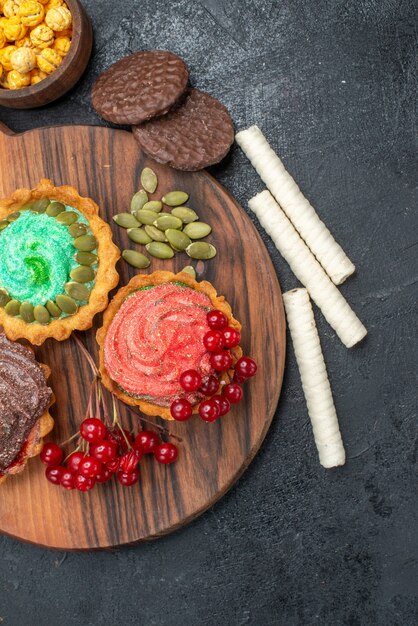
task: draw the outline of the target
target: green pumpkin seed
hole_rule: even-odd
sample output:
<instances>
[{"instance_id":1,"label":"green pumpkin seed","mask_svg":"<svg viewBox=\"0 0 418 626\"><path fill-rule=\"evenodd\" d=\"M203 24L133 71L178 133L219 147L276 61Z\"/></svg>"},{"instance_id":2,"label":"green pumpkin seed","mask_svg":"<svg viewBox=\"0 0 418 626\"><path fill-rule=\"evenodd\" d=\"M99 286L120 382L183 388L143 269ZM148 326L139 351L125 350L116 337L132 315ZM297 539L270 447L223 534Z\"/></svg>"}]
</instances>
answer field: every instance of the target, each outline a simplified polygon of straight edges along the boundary
<instances>
[{"instance_id":1,"label":"green pumpkin seed","mask_svg":"<svg viewBox=\"0 0 418 626\"><path fill-rule=\"evenodd\" d=\"M76 249L81 251L90 252L97 248L97 241L93 235L82 235L74 240L73 244Z\"/></svg>"},{"instance_id":2,"label":"green pumpkin seed","mask_svg":"<svg viewBox=\"0 0 418 626\"><path fill-rule=\"evenodd\" d=\"M20 310L19 312L22 319L27 323L32 323L34 320L34 308L32 304L28 302L22 302L20 306Z\"/></svg>"},{"instance_id":3,"label":"green pumpkin seed","mask_svg":"<svg viewBox=\"0 0 418 626\"><path fill-rule=\"evenodd\" d=\"M95 273L91 267L85 266L80 265L79 267L73 269L70 273L71 279L77 282L82 283L86 283L91 281L94 279Z\"/></svg>"},{"instance_id":4,"label":"green pumpkin seed","mask_svg":"<svg viewBox=\"0 0 418 626\"><path fill-rule=\"evenodd\" d=\"M143 208L144 204L148 202L148 196L145 190L141 189L132 197L131 204L130 209L131 207L131 213L134 213L139 210Z\"/></svg>"},{"instance_id":5,"label":"green pumpkin seed","mask_svg":"<svg viewBox=\"0 0 418 626\"><path fill-rule=\"evenodd\" d=\"M162 201L165 204L172 207L176 207L184 204L189 199L189 195L182 191L171 191L163 196Z\"/></svg>"},{"instance_id":6,"label":"green pumpkin seed","mask_svg":"<svg viewBox=\"0 0 418 626\"><path fill-rule=\"evenodd\" d=\"M16 221L20 216L22 214L18 211L12 213L7 216L8 223Z\"/></svg>"},{"instance_id":7,"label":"green pumpkin seed","mask_svg":"<svg viewBox=\"0 0 418 626\"><path fill-rule=\"evenodd\" d=\"M4 230L8 225L9 227L9 222L6 220L1 220L0 223L0 231Z\"/></svg>"},{"instance_id":8,"label":"green pumpkin seed","mask_svg":"<svg viewBox=\"0 0 418 626\"><path fill-rule=\"evenodd\" d=\"M144 228L145 231L152 240L155 241L163 242L167 241L164 232L159 230L159 229L152 225L146 225Z\"/></svg>"},{"instance_id":9,"label":"green pumpkin seed","mask_svg":"<svg viewBox=\"0 0 418 626\"><path fill-rule=\"evenodd\" d=\"M65 292L72 298L76 300L82 301L89 300L90 290L86 285L75 282L69 282L64 285ZM57 302L61 309L62 308L59 303L57 298Z\"/></svg>"},{"instance_id":10,"label":"green pumpkin seed","mask_svg":"<svg viewBox=\"0 0 418 626\"><path fill-rule=\"evenodd\" d=\"M186 248L186 252L190 257L194 259L198 259L207 260L213 258L217 253L216 249L213 245L206 242L194 242Z\"/></svg>"},{"instance_id":11,"label":"green pumpkin seed","mask_svg":"<svg viewBox=\"0 0 418 626\"><path fill-rule=\"evenodd\" d=\"M65 205L59 202L55 201L52 201L54 202L49 203L46 208L46 214L51 217L56 217L61 213L65 211ZM34 208L31 210L35 210ZM36 212L40 212L42 211L38 211Z\"/></svg>"},{"instance_id":12,"label":"green pumpkin seed","mask_svg":"<svg viewBox=\"0 0 418 626\"><path fill-rule=\"evenodd\" d=\"M184 231L191 239L200 239L205 237L210 234L212 230L210 226L203 222L198 221L196 222L190 223L185 226Z\"/></svg>"},{"instance_id":13,"label":"green pumpkin seed","mask_svg":"<svg viewBox=\"0 0 418 626\"><path fill-rule=\"evenodd\" d=\"M170 246L165 243L159 242L152 242L146 245L147 252L153 256L160 259L168 259L174 257L174 252Z\"/></svg>"},{"instance_id":14,"label":"green pumpkin seed","mask_svg":"<svg viewBox=\"0 0 418 626\"><path fill-rule=\"evenodd\" d=\"M92 265L97 263L98 261L98 257L90 252L80 251L75 255L75 260L81 265Z\"/></svg>"},{"instance_id":15,"label":"green pumpkin seed","mask_svg":"<svg viewBox=\"0 0 418 626\"><path fill-rule=\"evenodd\" d=\"M171 214L181 219L184 224L187 224L195 221L199 219L197 213L192 209L188 207L183 206L177 207L172 209Z\"/></svg>"},{"instance_id":16,"label":"green pumpkin seed","mask_svg":"<svg viewBox=\"0 0 418 626\"><path fill-rule=\"evenodd\" d=\"M135 228L140 226L140 223L135 218L133 214L129 213L122 213L113 216L113 219L117 225L123 228Z\"/></svg>"},{"instance_id":17,"label":"green pumpkin seed","mask_svg":"<svg viewBox=\"0 0 418 626\"><path fill-rule=\"evenodd\" d=\"M53 301L49 300L48 300L46 304L46 307L51 317L58 318L60 317L62 312L60 308ZM65 297L67 296L62 296Z\"/></svg>"},{"instance_id":18,"label":"green pumpkin seed","mask_svg":"<svg viewBox=\"0 0 418 626\"><path fill-rule=\"evenodd\" d=\"M61 311L69 315L74 314L78 308L77 304L73 298L69 296L63 294L59 294L56 298L56 303Z\"/></svg>"},{"instance_id":19,"label":"green pumpkin seed","mask_svg":"<svg viewBox=\"0 0 418 626\"><path fill-rule=\"evenodd\" d=\"M34 309L34 320L41 324L48 324L50 321L50 315L47 309L47 308L42 305L37 305Z\"/></svg>"},{"instance_id":20,"label":"green pumpkin seed","mask_svg":"<svg viewBox=\"0 0 418 626\"><path fill-rule=\"evenodd\" d=\"M146 203L145 203L143 207L144 210L149 210L158 213L162 210L163 206L161 201L150 201Z\"/></svg>"},{"instance_id":21,"label":"green pumpkin seed","mask_svg":"<svg viewBox=\"0 0 418 626\"><path fill-rule=\"evenodd\" d=\"M5 307L5 306L11 299L9 295L5 289L0 289L0 307Z\"/></svg>"},{"instance_id":22,"label":"green pumpkin seed","mask_svg":"<svg viewBox=\"0 0 418 626\"><path fill-rule=\"evenodd\" d=\"M80 237L81 236L87 233L87 227L86 225L79 222L70 225L68 229L70 235L74 238Z\"/></svg>"},{"instance_id":23,"label":"green pumpkin seed","mask_svg":"<svg viewBox=\"0 0 418 626\"><path fill-rule=\"evenodd\" d=\"M41 198L31 203L31 208L30 210L37 213L44 213L49 205L50 205L50 200L47 198ZM65 211L65 206L64 209Z\"/></svg>"},{"instance_id":24,"label":"green pumpkin seed","mask_svg":"<svg viewBox=\"0 0 418 626\"><path fill-rule=\"evenodd\" d=\"M142 224L148 225L152 225L154 222L156 218L156 213L153 211L141 209L141 210L137 211L135 214L136 219Z\"/></svg>"},{"instance_id":25,"label":"green pumpkin seed","mask_svg":"<svg viewBox=\"0 0 418 626\"><path fill-rule=\"evenodd\" d=\"M32 202L28 202L30 203L26 203L19 208L20 211L31 210L32 210L33 206L34 203Z\"/></svg>"},{"instance_id":26,"label":"green pumpkin seed","mask_svg":"<svg viewBox=\"0 0 418 626\"><path fill-rule=\"evenodd\" d=\"M180 252L185 250L191 243L191 241L187 235L180 231L175 229L168 229L165 231L165 235L168 241L173 248L175 250Z\"/></svg>"},{"instance_id":27,"label":"green pumpkin seed","mask_svg":"<svg viewBox=\"0 0 418 626\"><path fill-rule=\"evenodd\" d=\"M61 224L69 226L73 224L78 221L78 217L77 213L71 211L67 211L59 214L56 218L57 222L61 223Z\"/></svg>"},{"instance_id":28,"label":"green pumpkin seed","mask_svg":"<svg viewBox=\"0 0 418 626\"><path fill-rule=\"evenodd\" d=\"M185 266L181 271L188 274L193 278L196 279L196 272L193 266Z\"/></svg>"},{"instance_id":29,"label":"green pumpkin seed","mask_svg":"<svg viewBox=\"0 0 418 626\"><path fill-rule=\"evenodd\" d=\"M18 300L12 299L5 306L5 311L8 315L12 316L16 316L19 315L21 303Z\"/></svg>"},{"instance_id":30,"label":"green pumpkin seed","mask_svg":"<svg viewBox=\"0 0 418 626\"><path fill-rule=\"evenodd\" d=\"M143 254L139 252L132 250L125 250L121 253L124 260L132 266L139 269L144 269L150 266L150 260Z\"/></svg>"},{"instance_id":31,"label":"green pumpkin seed","mask_svg":"<svg viewBox=\"0 0 418 626\"><path fill-rule=\"evenodd\" d=\"M143 188L146 192L150 193L154 193L156 189L158 184L158 180L156 174L151 168L145 167L142 171L140 180Z\"/></svg>"},{"instance_id":32,"label":"green pumpkin seed","mask_svg":"<svg viewBox=\"0 0 418 626\"><path fill-rule=\"evenodd\" d=\"M151 242L152 238L141 228L130 228L132 229L128 229L127 233L129 238L136 243L138 243L144 245Z\"/></svg>"},{"instance_id":33,"label":"green pumpkin seed","mask_svg":"<svg viewBox=\"0 0 418 626\"><path fill-rule=\"evenodd\" d=\"M161 214L154 222L154 226L160 230L165 231L168 229L181 229L183 224L181 219L171 215L172 214Z\"/></svg>"}]
</instances>

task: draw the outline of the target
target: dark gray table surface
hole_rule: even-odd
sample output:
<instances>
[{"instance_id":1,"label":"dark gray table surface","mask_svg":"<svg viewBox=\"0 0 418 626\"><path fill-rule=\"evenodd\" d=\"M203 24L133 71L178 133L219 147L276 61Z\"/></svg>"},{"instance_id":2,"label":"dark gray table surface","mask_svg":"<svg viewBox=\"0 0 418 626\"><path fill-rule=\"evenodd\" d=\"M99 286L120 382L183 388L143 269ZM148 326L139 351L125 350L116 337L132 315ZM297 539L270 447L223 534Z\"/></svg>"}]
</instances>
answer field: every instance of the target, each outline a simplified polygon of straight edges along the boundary
<instances>
[{"instance_id":1,"label":"dark gray table surface","mask_svg":"<svg viewBox=\"0 0 418 626\"><path fill-rule=\"evenodd\" d=\"M156 626L306 626L414 626L418 624L417 371L418 216L414 185L416 181L414 97L417 77L414 48L417 34L416 5L412 0L308 0L301 2L266 0L191 0L85 0L95 31L94 54L85 77L67 97L39 111L0 110L0 119L16 131L52 124L102 123L91 108L90 91L93 79L116 59L142 48L167 48L183 56L190 68L192 83L220 98L229 107L238 130L256 122L262 128L315 207L357 266L357 272L341 289L370 331L365 343L347 351L316 309L316 317L348 456L345 468L326 472L318 462L293 351L290 345L282 395L275 419L260 453L240 481L215 507L187 527L156 542L100 553L56 553L0 537L0 623L9 626L135 625ZM264 186L237 146L226 161L212 171L242 205ZM263 232L284 290L297 286L297 281Z\"/></svg>"}]
</instances>

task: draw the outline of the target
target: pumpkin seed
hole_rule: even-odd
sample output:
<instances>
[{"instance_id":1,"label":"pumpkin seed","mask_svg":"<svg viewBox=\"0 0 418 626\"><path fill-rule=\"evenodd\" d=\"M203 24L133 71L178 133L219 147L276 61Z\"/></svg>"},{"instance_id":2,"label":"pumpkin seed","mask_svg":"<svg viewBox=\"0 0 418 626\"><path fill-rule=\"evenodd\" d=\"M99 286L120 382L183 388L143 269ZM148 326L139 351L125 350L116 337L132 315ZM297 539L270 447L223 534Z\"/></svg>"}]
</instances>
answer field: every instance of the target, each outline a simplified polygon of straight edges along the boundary
<instances>
[{"instance_id":1,"label":"pumpkin seed","mask_svg":"<svg viewBox=\"0 0 418 626\"><path fill-rule=\"evenodd\" d=\"M50 200L47 198L41 198L31 203L31 211L38 213L44 213L47 208L50 204ZM61 203L56 203L59 204ZM64 209L65 211L65 206Z\"/></svg>"},{"instance_id":2,"label":"pumpkin seed","mask_svg":"<svg viewBox=\"0 0 418 626\"><path fill-rule=\"evenodd\" d=\"M131 204L130 209L131 207L131 213L134 213L139 210L143 208L144 204L148 202L148 196L145 190L141 189L132 197Z\"/></svg>"},{"instance_id":3,"label":"pumpkin seed","mask_svg":"<svg viewBox=\"0 0 418 626\"><path fill-rule=\"evenodd\" d=\"M163 242L167 241L164 232L159 230L159 229L152 225L146 225L144 228L145 231L152 240L155 241Z\"/></svg>"},{"instance_id":4,"label":"pumpkin seed","mask_svg":"<svg viewBox=\"0 0 418 626\"><path fill-rule=\"evenodd\" d=\"M32 210L33 206L34 203L32 202L28 202L30 203L26 203L19 208L20 211L31 210Z\"/></svg>"},{"instance_id":5,"label":"pumpkin seed","mask_svg":"<svg viewBox=\"0 0 418 626\"><path fill-rule=\"evenodd\" d=\"M61 311L69 315L74 314L78 308L77 304L73 298L67 295L59 294L56 298L56 303Z\"/></svg>"},{"instance_id":6,"label":"pumpkin seed","mask_svg":"<svg viewBox=\"0 0 418 626\"><path fill-rule=\"evenodd\" d=\"M80 265L79 267L73 269L70 273L71 279L77 282L82 283L86 283L91 281L94 279L95 273L91 267L85 266Z\"/></svg>"},{"instance_id":7,"label":"pumpkin seed","mask_svg":"<svg viewBox=\"0 0 418 626\"><path fill-rule=\"evenodd\" d=\"M152 225L154 222L156 218L156 213L153 211L141 209L141 210L137 211L135 214L136 219L142 224L148 225Z\"/></svg>"},{"instance_id":8,"label":"pumpkin seed","mask_svg":"<svg viewBox=\"0 0 418 626\"><path fill-rule=\"evenodd\" d=\"M87 226L84 224L77 222L75 223L70 225L68 229L70 235L74 238L80 237L81 236L87 233Z\"/></svg>"},{"instance_id":9,"label":"pumpkin seed","mask_svg":"<svg viewBox=\"0 0 418 626\"><path fill-rule=\"evenodd\" d=\"M74 240L73 244L76 249L81 251L90 252L96 249L97 245L96 238L92 235L82 235Z\"/></svg>"},{"instance_id":10,"label":"pumpkin seed","mask_svg":"<svg viewBox=\"0 0 418 626\"><path fill-rule=\"evenodd\" d=\"M185 266L181 271L188 274L193 278L196 279L196 272L193 266Z\"/></svg>"},{"instance_id":11,"label":"pumpkin seed","mask_svg":"<svg viewBox=\"0 0 418 626\"><path fill-rule=\"evenodd\" d=\"M162 210L163 206L161 201L157 201L153 200L155 201L150 201L144 204L143 209L146 210L150 210L156 212L154 213L158 213Z\"/></svg>"},{"instance_id":12,"label":"pumpkin seed","mask_svg":"<svg viewBox=\"0 0 418 626\"><path fill-rule=\"evenodd\" d=\"M154 193L156 189L158 184L158 180L156 174L151 168L145 167L142 171L140 179L143 187L146 192L150 193Z\"/></svg>"},{"instance_id":13,"label":"pumpkin seed","mask_svg":"<svg viewBox=\"0 0 418 626\"><path fill-rule=\"evenodd\" d=\"M34 308L32 304L28 302L22 302L20 306L20 312L19 310L20 315L25 322L28 323L32 323L34 320Z\"/></svg>"},{"instance_id":14,"label":"pumpkin seed","mask_svg":"<svg viewBox=\"0 0 418 626\"><path fill-rule=\"evenodd\" d=\"M46 304L46 307L50 315L55 318L59 318L60 317L62 312L60 308L57 305L57 304L50 300L48 300ZM65 297L67 296L62 296Z\"/></svg>"},{"instance_id":15,"label":"pumpkin seed","mask_svg":"<svg viewBox=\"0 0 418 626\"><path fill-rule=\"evenodd\" d=\"M11 299L9 295L5 289L0 289L0 307L5 307L5 306Z\"/></svg>"},{"instance_id":16,"label":"pumpkin seed","mask_svg":"<svg viewBox=\"0 0 418 626\"><path fill-rule=\"evenodd\" d=\"M197 213L192 209L188 207L183 206L177 207L172 209L171 214L181 219L183 223L187 224L195 221L199 219Z\"/></svg>"},{"instance_id":17,"label":"pumpkin seed","mask_svg":"<svg viewBox=\"0 0 418 626\"><path fill-rule=\"evenodd\" d=\"M141 228L130 228L127 232L130 239L136 243L138 243L144 245L151 242L152 238Z\"/></svg>"},{"instance_id":18,"label":"pumpkin seed","mask_svg":"<svg viewBox=\"0 0 418 626\"><path fill-rule=\"evenodd\" d=\"M216 254L216 249L213 245L206 242L194 242L186 248L186 252L191 258L196 259L201 259L205 260L213 258Z\"/></svg>"},{"instance_id":19,"label":"pumpkin seed","mask_svg":"<svg viewBox=\"0 0 418 626\"><path fill-rule=\"evenodd\" d=\"M21 215L19 211L11 213L7 217L8 223L16 221L20 216Z\"/></svg>"},{"instance_id":20,"label":"pumpkin seed","mask_svg":"<svg viewBox=\"0 0 418 626\"><path fill-rule=\"evenodd\" d=\"M90 252L80 251L75 255L75 257L76 261L81 265L92 265L97 263L98 261L98 257Z\"/></svg>"},{"instance_id":21,"label":"pumpkin seed","mask_svg":"<svg viewBox=\"0 0 418 626\"><path fill-rule=\"evenodd\" d=\"M124 260L132 266L139 269L144 269L150 266L150 260L143 254L139 252L132 250L125 250L121 253Z\"/></svg>"},{"instance_id":22,"label":"pumpkin seed","mask_svg":"<svg viewBox=\"0 0 418 626\"><path fill-rule=\"evenodd\" d=\"M34 320L41 324L48 324L50 321L50 315L46 307L42 305L37 305L34 309Z\"/></svg>"},{"instance_id":23,"label":"pumpkin seed","mask_svg":"<svg viewBox=\"0 0 418 626\"><path fill-rule=\"evenodd\" d=\"M0 223L0 231L1 231L6 228L9 224L10 223L6 220L1 220Z\"/></svg>"},{"instance_id":24,"label":"pumpkin seed","mask_svg":"<svg viewBox=\"0 0 418 626\"><path fill-rule=\"evenodd\" d=\"M165 243L159 242L152 242L146 245L147 252L153 256L160 259L168 259L174 257L174 252L170 246Z\"/></svg>"},{"instance_id":25,"label":"pumpkin seed","mask_svg":"<svg viewBox=\"0 0 418 626\"><path fill-rule=\"evenodd\" d=\"M13 299L7 303L5 307L5 311L8 315L13 316L15 316L19 315L21 303L17 300Z\"/></svg>"},{"instance_id":26,"label":"pumpkin seed","mask_svg":"<svg viewBox=\"0 0 418 626\"><path fill-rule=\"evenodd\" d=\"M165 235L168 241L173 248L175 250L180 252L185 250L191 243L191 241L187 235L180 231L175 229L168 229L165 231Z\"/></svg>"},{"instance_id":27,"label":"pumpkin seed","mask_svg":"<svg viewBox=\"0 0 418 626\"><path fill-rule=\"evenodd\" d=\"M176 207L184 204L189 199L189 195L182 191L171 191L163 196L162 201L165 204L172 207Z\"/></svg>"},{"instance_id":28,"label":"pumpkin seed","mask_svg":"<svg viewBox=\"0 0 418 626\"><path fill-rule=\"evenodd\" d=\"M59 214L56 218L57 222L69 226L77 222L78 218L78 217L77 213L71 211L67 211Z\"/></svg>"},{"instance_id":29,"label":"pumpkin seed","mask_svg":"<svg viewBox=\"0 0 418 626\"><path fill-rule=\"evenodd\" d=\"M212 230L210 226L203 222L198 221L196 222L190 223L186 225L183 232L191 239L200 239L205 237L210 234Z\"/></svg>"},{"instance_id":30,"label":"pumpkin seed","mask_svg":"<svg viewBox=\"0 0 418 626\"><path fill-rule=\"evenodd\" d=\"M135 218L133 214L129 213L122 213L113 216L113 219L117 225L123 228L135 228L140 226L139 222Z\"/></svg>"},{"instance_id":31,"label":"pumpkin seed","mask_svg":"<svg viewBox=\"0 0 418 626\"><path fill-rule=\"evenodd\" d=\"M75 282L69 282L64 285L65 292L72 298L76 300L82 301L89 300L90 290L86 285ZM61 309L62 308L59 303L57 298L57 302Z\"/></svg>"},{"instance_id":32,"label":"pumpkin seed","mask_svg":"<svg viewBox=\"0 0 418 626\"><path fill-rule=\"evenodd\" d=\"M65 211L65 205L59 202L55 201L54 201L50 203L49 203L46 208L46 214L51 217L56 217L61 213ZM35 210L35 207L36 203L34 203L32 210ZM42 211L35 211L38 212L44 212Z\"/></svg>"},{"instance_id":33,"label":"pumpkin seed","mask_svg":"<svg viewBox=\"0 0 418 626\"><path fill-rule=\"evenodd\" d=\"M172 214L162 214L155 220L153 224L160 230L165 231L168 229L181 229L183 224L181 219L171 215Z\"/></svg>"}]
</instances>

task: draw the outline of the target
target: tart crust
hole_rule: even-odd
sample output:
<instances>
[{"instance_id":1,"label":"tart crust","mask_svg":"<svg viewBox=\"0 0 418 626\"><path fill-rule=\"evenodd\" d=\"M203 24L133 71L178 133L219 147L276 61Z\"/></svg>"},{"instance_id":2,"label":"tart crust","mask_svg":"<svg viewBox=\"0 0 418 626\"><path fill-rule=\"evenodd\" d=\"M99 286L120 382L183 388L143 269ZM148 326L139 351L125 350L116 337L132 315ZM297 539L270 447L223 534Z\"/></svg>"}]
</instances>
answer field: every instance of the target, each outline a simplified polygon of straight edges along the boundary
<instances>
[{"instance_id":1,"label":"tart crust","mask_svg":"<svg viewBox=\"0 0 418 626\"><path fill-rule=\"evenodd\" d=\"M80 196L75 188L70 186L63 186L55 187L50 179L42 179L38 185L32 190L24 188L16 190L9 198L0 201L0 219L6 218L8 214L15 212L22 206L32 201L45 197L62 202L77 209L88 219L91 230L98 243L98 253L99 263L94 286L87 304L80 307L75 314L64 318L51 321L47 326L36 323L29 324L20 318L7 315L4 308L0 308L0 323L3 327L7 337L12 340L24 338L36 345L41 345L46 339L51 337L59 341L67 339L74 330L86 330L92 326L94 314L104 310L108 303L108 293L119 283L119 276L115 268L116 264L120 257L120 251L113 242L110 226L98 216L99 207L92 199Z\"/></svg>"},{"instance_id":2,"label":"tart crust","mask_svg":"<svg viewBox=\"0 0 418 626\"><path fill-rule=\"evenodd\" d=\"M143 287L150 285L157 285L177 281L181 282L198 291L207 295L215 309L221 310L227 317L229 326L241 331L241 324L233 317L231 308L223 295L218 295L212 284L207 281L198 282L185 272L174 273L165 271L156 271L149 275L138 274L124 287L118 290L104 314L103 319L103 326L96 332L96 338L100 348L99 355L99 369L103 384L110 391L120 400L131 406L137 406L145 414L151 416L159 416L167 420L173 420L169 407L162 407L144 400L132 397L121 390L111 378L105 365L104 346L107 331L113 319L119 310L123 302L129 294ZM234 365L242 355L242 348L238 346L231 350ZM227 372L220 375L220 381L230 382L231 374ZM198 404L193 409L193 414L198 414Z\"/></svg>"}]
</instances>

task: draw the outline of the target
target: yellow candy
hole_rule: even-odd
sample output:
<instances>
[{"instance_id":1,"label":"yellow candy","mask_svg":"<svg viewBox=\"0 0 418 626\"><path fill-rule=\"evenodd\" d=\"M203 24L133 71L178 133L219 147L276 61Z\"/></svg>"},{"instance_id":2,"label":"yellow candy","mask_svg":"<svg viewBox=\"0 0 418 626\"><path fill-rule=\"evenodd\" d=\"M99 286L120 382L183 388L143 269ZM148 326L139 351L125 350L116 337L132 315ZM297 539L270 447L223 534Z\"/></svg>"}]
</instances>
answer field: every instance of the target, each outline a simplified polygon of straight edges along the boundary
<instances>
[{"instance_id":1,"label":"yellow candy","mask_svg":"<svg viewBox=\"0 0 418 626\"><path fill-rule=\"evenodd\" d=\"M46 14L45 19L46 24L54 31L61 31L70 27L72 23L72 18L71 13L67 7L63 6L58 7L49 9Z\"/></svg>"},{"instance_id":2,"label":"yellow candy","mask_svg":"<svg viewBox=\"0 0 418 626\"><path fill-rule=\"evenodd\" d=\"M5 70L9 71L13 69L11 64L10 57L12 53L16 50L17 50L16 46L11 45L7 45L7 46L0 50L0 62Z\"/></svg>"},{"instance_id":3,"label":"yellow candy","mask_svg":"<svg viewBox=\"0 0 418 626\"><path fill-rule=\"evenodd\" d=\"M37 57L37 63L39 69L47 74L50 74L58 68L62 62L62 58L56 51L51 48L44 48L41 52Z\"/></svg>"},{"instance_id":4,"label":"yellow candy","mask_svg":"<svg viewBox=\"0 0 418 626\"><path fill-rule=\"evenodd\" d=\"M34 0L23 0L22 4L20 5L18 14L21 18L22 22L25 26L31 27L35 27L43 21L45 15L45 11L43 6L38 1Z\"/></svg>"},{"instance_id":5,"label":"yellow candy","mask_svg":"<svg viewBox=\"0 0 418 626\"><path fill-rule=\"evenodd\" d=\"M14 70L15 70L22 74L26 74L32 70L36 67L37 60L36 55L33 49L22 47L24 48L19 48L12 53L10 57L10 61Z\"/></svg>"},{"instance_id":6,"label":"yellow candy","mask_svg":"<svg viewBox=\"0 0 418 626\"><path fill-rule=\"evenodd\" d=\"M31 81L31 85L34 85L40 82L47 77L47 73L43 72L37 68L36 68L30 72Z\"/></svg>"},{"instance_id":7,"label":"yellow candy","mask_svg":"<svg viewBox=\"0 0 418 626\"><path fill-rule=\"evenodd\" d=\"M45 5L45 10L48 11L52 8L55 8L59 6L66 6L63 0L48 0Z\"/></svg>"},{"instance_id":8,"label":"yellow candy","mask_svg":"<svg viewBox=\"0 0 418 626\"><path fill-rule=\"evenodd\" d=\"M4 30L4 26L6 22L7 24L8 18L4 17L0 17L0 27L3 31Z\"/></svg>"},{"instance_id":9,"label":"yellow candy","mask_svg":"<svg viewBox=\"0 0 418 626\"><path fill-rule=\"evenodd\" d=\"M30 85L31 80L30 73L22 74L16 70L11 70L7 76L9 88L13 90L22 88Z\"/></svg>"},{"instance_id":10,"label":"yellow candy","mask_svg":"<svg viewBox=\"0 0 418 626\"><path fill-rule=\"evenodd\" d=\"M56 38L53 45L53 49L62 57L64 57L68 52L70 48L71 44L71 40L67 37L59 37L57 38Z\"/></svg>"},{"instance_id":11,"label":"yellow candy","mask_svg":"<svg viewBox=\"0 0 418 626\"><path fill-rule=\"evenodd\" d=\"M38 0L42 5L46 5L47 4L49 0Z\"/></svg>"},{"instance_id":12,"label":"yellow candy","mask_svg":"<svg viewBox=\"0 0 418 626\"><path fill-rule=\"evenodd\" d=\"M5 38L4 32L2 28L0 28L0 48L3 48L6 44L6 36Z\"/></svg>"},{"instance_id":13,"label":"yellow candy","mask_svg":"<svg viewBox=\"0 0 418 626\"><path fill-rule=\"evenodd\" d=\"M44 24L40 24L40 25L34 28L30 33L30 38L32 43L35 47L44 48L51 46L54 40L54 35L53 31L49 27Z\"/></svg>"},{"instance_id":14,"label":"yellow candy","mask_svg":"<svg viewBox=\"0 0 418 626\"><path fill-rule=\"evenodd\" d=\"M29 36L26 36L22 38L15 42L16 47L20 48L23 47L29 48L33 48L33 46L32 41L31 41Z\"/></svg>"},{"instance_id":15,"label":"yellow candy","mask_svg":"<svg viewBox=\"0 0 418 626\"><path fill-rule=\"evenodd\" d=\"M18 14L19 8L20 5L22 0L5 0L4 4L3 5L3 11L4 15L8 18L15 16Z\"/></svg>"},{"instance_id":16,"label":"yellow candy","mask_svg":"<svg viewBox=\"0 0 418 626\"><path fill-rule=\"evenodd\" d=\"M73 32L72 29L66 29L62 31L55 31L55 37L69 37L71 40Z\"/></svg>"},{"instance_id":17,"label":"yellow candy","mask_svg":"<svg viewBox=\"0 0 418 626\"><path fill-rule=\"evenodd\" d=\"M1 79L4 69L3 71L3 67L0 63L0 79Z\"/></svg>"},{"instance_id":18,"label":"yellow candy","mask_svg":"<svg viewBox=\"0 0 418 626\"><path fill-rule=\"evenodd\" d=\"M8 41L14 41L18 40L22 38L26 35L27 31L27 27L22 23L19 16L15 16L8 19L6 24L4 26L4 32L5 36Z\"/></svg>"}]
</instances>

